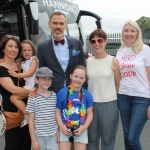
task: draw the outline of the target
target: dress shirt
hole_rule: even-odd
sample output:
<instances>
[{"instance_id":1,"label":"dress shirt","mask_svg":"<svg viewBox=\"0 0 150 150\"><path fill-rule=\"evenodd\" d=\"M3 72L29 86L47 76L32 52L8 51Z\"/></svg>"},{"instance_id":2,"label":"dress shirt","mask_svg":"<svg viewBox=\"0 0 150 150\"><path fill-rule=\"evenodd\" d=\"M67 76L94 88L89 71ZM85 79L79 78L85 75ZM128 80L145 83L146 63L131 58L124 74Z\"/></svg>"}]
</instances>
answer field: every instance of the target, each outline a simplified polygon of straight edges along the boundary
<instances>
[{"instance_id":1,"label":"dress shirt","mask_svg":"<svg viewBox=\"0 0 150 150\"><path fill-rule=\"evenodd\" d=\"M64 35L64 38L65 42L63 46L61 43L58 43L57 47L54 43L54 39L52 37L53 41L53 46L55 54L64 72L65 72L68 65L69 59L69 55L68 42L66 37Z\"/></svg>"}]
</instances>

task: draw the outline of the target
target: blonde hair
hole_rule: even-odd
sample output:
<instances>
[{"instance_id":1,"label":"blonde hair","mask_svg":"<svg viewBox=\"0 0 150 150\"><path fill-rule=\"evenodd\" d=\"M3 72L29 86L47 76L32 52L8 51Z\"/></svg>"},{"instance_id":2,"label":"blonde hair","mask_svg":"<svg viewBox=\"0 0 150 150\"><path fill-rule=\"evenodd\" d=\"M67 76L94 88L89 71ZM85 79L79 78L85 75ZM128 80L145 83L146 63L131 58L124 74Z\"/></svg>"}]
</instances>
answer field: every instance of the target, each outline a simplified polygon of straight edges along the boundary
<instances>
[{"instance_id":1,"label":"blonde hair","mask_svg":"<svg viewBox=\"0 0 150 150\"><path fill-rule=\"evenodd\" d=\"M126 48L126 44L123 39L123 32L126 25L128 24L136 28L137 32L138 32L136 40L133 46L132 47L132 51L136 54L138 54L142 49L143 44L144 44L142 40L142 35L141 30L138 24L134 21L127 21L124 25L122 31L121 41L121 45L119 50L122 50L125 46Z\"/></svg>"}]
</instances>

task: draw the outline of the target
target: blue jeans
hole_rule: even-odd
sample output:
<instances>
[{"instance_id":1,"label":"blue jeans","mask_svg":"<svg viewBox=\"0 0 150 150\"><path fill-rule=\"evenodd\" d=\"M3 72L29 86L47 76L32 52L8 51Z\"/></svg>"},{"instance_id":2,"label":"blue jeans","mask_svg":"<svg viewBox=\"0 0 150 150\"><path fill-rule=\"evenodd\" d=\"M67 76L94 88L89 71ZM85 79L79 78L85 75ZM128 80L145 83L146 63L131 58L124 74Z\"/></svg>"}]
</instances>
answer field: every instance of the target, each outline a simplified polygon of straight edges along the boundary
<instances>
[{"instance_id":1,"label":"blue jeans","mask_svg":"<svg viewBox=\"0 0 150 150\"><path fill-rule=\"evenodd\" d=\"M148 98L141 97L131 96L120 94L118 94L118 105L120 112L123 128L124 133L124 137L125 149L128 150L142 150L139 138L143 128L147 120L147 111L148 107L150 104L150 99Z\"/></svg>"}]
</instances>

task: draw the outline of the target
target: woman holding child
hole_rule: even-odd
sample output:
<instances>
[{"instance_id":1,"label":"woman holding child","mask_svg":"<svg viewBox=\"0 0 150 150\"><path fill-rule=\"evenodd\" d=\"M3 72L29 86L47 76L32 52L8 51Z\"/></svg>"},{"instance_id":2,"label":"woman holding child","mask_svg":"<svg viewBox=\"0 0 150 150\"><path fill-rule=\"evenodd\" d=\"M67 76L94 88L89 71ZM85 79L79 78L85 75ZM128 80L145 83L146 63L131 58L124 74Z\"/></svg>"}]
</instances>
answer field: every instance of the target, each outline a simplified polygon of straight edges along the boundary
<instances>
[{"instance_id":1,"label":"woman holding child","mask_svg":"<svg viewBox=\"0 0 150 150\"><path fill-rule=\"evenodd\" d=\"M19 87L17 86L18 78L10 76L8 70L13 70L17 72L18 72L18 65L15 60L17 59L21 52L21 48L20 43L16 36L8 35L7 35L1 40L0 45L0 59L2 59L4 60L0 62L0 88L1 94L3 98L3 107L4 111L13 112L17 112L18 110L16 106L10 102L10 97L13 93L14 94L24 97L27 97L29 92L29 90L21 87L24 86L24 80L21 80L20 83ZM24 128L16 127L12 129L7 131L5 135L5 150L30 150L31 148L31 142L29 133L28 128L27 124Z\"/></svg>"}]
</instances>

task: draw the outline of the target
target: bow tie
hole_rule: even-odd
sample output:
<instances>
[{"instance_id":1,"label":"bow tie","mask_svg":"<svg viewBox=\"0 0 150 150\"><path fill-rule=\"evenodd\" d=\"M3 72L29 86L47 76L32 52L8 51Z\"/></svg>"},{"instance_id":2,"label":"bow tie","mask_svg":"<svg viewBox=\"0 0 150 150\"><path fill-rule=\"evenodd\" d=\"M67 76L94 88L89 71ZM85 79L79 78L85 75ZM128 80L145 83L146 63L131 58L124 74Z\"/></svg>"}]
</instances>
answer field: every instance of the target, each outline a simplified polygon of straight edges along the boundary
<instances>
[{"instance_id":1,"label":"bow tie","mask_svg":"<svg viewBox=\"0 0 150 150\"><path fill-rule=\"evenodd\" d=\"M60 44L64 45L65 41L64 39L60 40L61 41L54 40L54 43L57 47L58 43L62 43Z\"/></svg>"}]
</instances>

